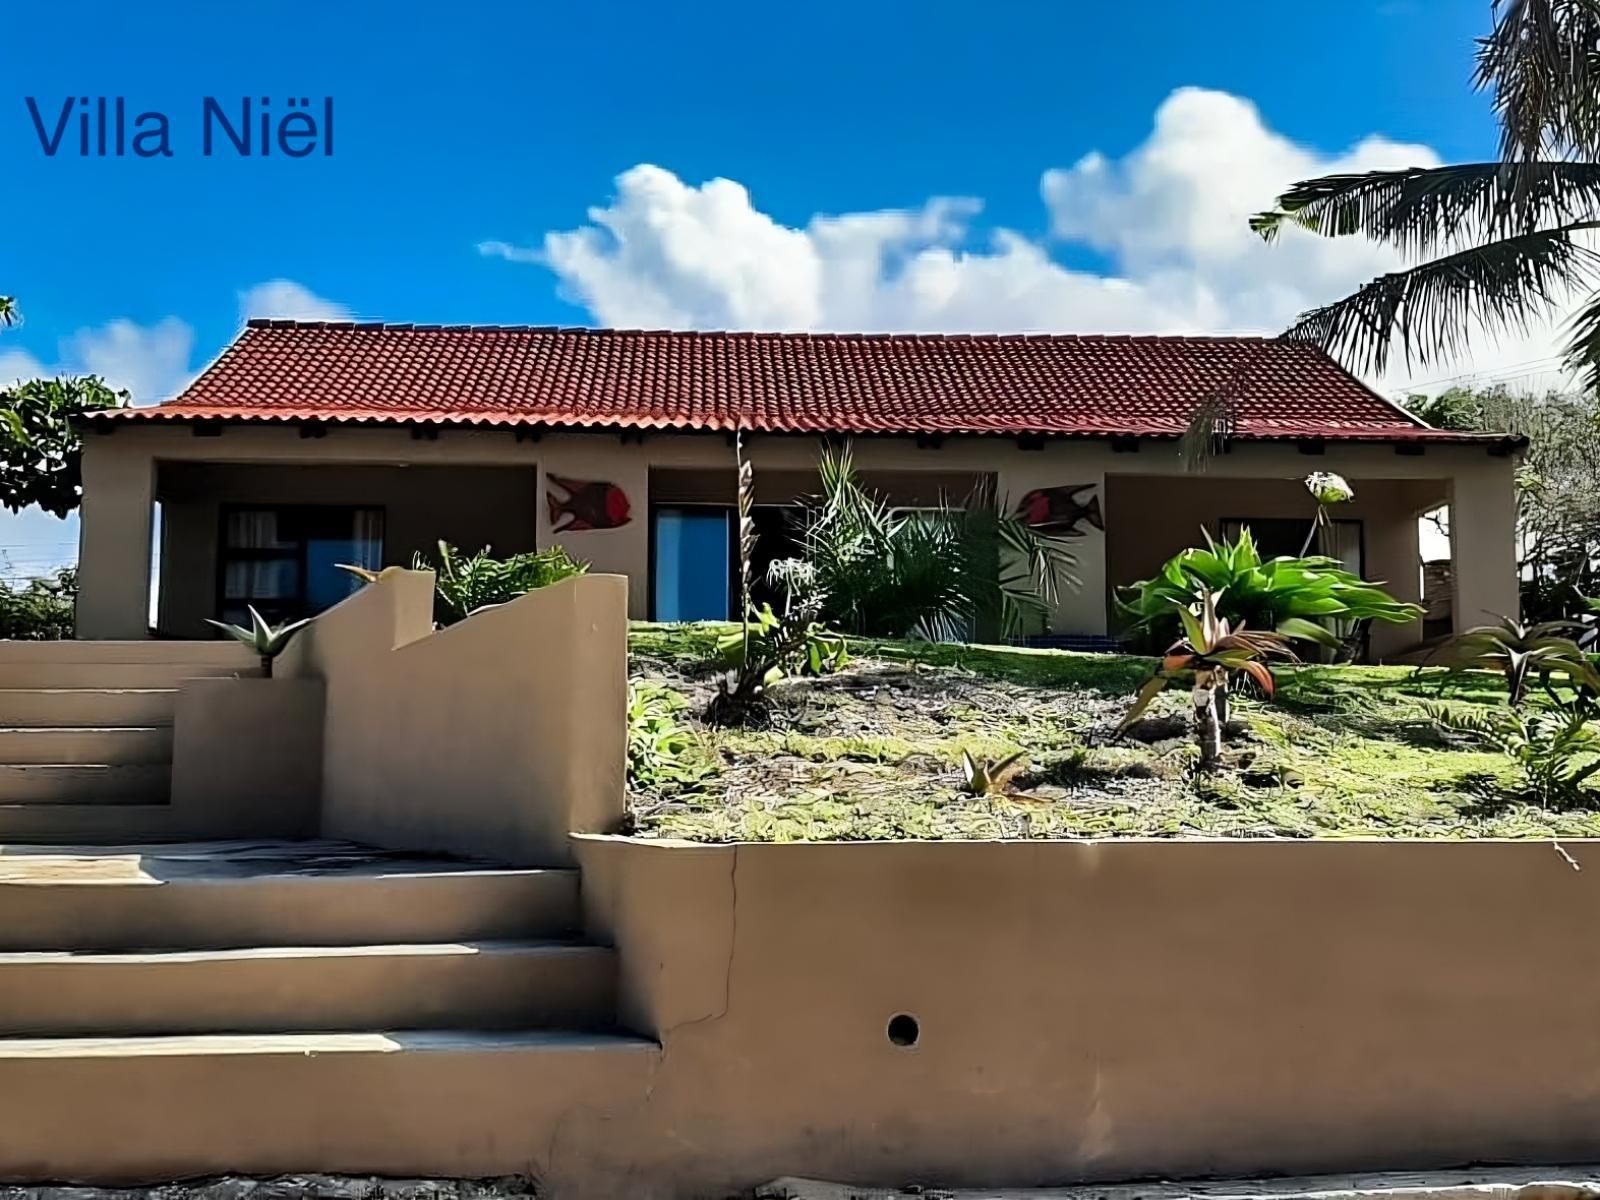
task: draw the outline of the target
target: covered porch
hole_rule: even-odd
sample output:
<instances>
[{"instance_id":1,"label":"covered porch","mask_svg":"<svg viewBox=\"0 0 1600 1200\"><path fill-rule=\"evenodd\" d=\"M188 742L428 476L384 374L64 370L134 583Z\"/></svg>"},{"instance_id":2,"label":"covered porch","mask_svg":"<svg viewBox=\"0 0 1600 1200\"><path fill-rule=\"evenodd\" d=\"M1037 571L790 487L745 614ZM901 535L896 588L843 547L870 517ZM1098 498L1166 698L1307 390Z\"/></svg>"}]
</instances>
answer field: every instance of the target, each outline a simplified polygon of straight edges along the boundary
<instances>
[{"instance_id":1,"label":"covered porch","mask_svg":"<svg viewBox=\"0 0 1600 1200\"><path fill-rule=\"evenodd\" d=\"M501 555L559 544L600 571L627 576L634 619L695 619L733 616L734 457L725 436L677 433L630 437L598 432L519 437L510 431L446 430L434 437L394 428L227 427L203 435L199 427L128 427L86 442L78 636L93 638L210 637L206 618L238 616L249 603L277 620L317 612L348 593L352 581L335 564L406 565L442 538L469 552L488 545ZM1075 526L1078 587L1063 594L1049 621L1051 634L1111 638L1119 631L1116 589L1150 575L1181 549L1248 524L1267 553L1298 553L1314 507L1301 481L1312 470L1337 471L1354 485L1356 500L1338 511L1331 551L1402 600L1423 601L1423 559L1448 557L1455 627L1516 610L1514 455L1481 445L1439 445L1418 453L1372 444L1239 444L1198 473L1184 473L1170 443L1110 444L1104 441L862 438L853 447L863 482L897 508L927 508L989 480L1012 507L1042 491L1068 489L1099 512ZM763 558L794 552L788 509L816 490L817 439L767 436L750 439ZM572 483L603 487L614 508L606 521L573 521L563 488ZM1372 653L1389 656L1423 639L1422 623L1373 630ZM1452 536L1419 536L1419 516L1443 507Z\"/></svg>"}]
</instances>

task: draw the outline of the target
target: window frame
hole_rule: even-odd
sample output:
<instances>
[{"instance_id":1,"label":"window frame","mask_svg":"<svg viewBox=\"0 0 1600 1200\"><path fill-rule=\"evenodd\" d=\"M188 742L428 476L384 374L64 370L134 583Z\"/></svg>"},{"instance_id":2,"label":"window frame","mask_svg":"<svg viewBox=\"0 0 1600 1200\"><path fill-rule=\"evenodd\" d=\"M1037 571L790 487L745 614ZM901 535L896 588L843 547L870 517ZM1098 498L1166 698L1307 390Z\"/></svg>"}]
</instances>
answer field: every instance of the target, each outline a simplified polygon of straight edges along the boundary
<instances>
[{"instance_id":1,"label":"window frame","mask_svg":"<svg viewBox=\"0 0 1600 1200\"><path fill-rule=\"evenodd\" d=\"M217 619L224 620L229 604L252 605L260 612L264 605L260 598L230 599L226 593L227 570L230 564L286 561L295 562L297 570L297 589L293 598L281 598L270 602L273 613L263 612L263 616L272 623L313 615L309 611L309 539L301 535L293 549L231 547L228 543L229 518L239 513L271 511L280 515L287 512L331 511L353 514L360 511L376 512L380 519L380 562L388 542L388 515L386 505L365 503L230 502L218 506L213 612Z\"/></svg>"}]
</instances>

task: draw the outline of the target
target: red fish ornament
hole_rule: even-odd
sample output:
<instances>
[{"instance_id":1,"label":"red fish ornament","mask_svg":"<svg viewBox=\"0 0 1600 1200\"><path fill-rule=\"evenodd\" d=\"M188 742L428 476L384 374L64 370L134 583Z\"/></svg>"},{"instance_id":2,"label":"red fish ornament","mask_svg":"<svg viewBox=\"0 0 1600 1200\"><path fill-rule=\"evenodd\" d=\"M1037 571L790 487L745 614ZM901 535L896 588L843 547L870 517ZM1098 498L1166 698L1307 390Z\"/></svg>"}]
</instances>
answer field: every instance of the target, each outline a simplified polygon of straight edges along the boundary
<instances>
[{"instance_id":1,"label":"red fish ornament","mask_svg":"<svg viewBox=\"0 0 1600 1200\"><path fill-rule=\"evenodd\" d=\"M1069 538L1085 537L1088 532L1084 524L1103 531L1104 525L1095 484L1067 485L1031 490L1024 495L1015 512L1028 526L1043 534ZM1084 492L1090 493L1086 501L1079 498Z\"/></svg>"},{"instance_id":2,"label":"red fish ornament","mask_svg":"<svg viewBox=\"0 0 1600 1200\"><path fill-rule=\"evenodd\" d=\"M630 503L621 488L609 482L576 480L547 473L547 501L552 532L610 529L626 525L630 520ZM559 495L554 489L560 489L566 496Z\"/></svg>"}]
</instances>

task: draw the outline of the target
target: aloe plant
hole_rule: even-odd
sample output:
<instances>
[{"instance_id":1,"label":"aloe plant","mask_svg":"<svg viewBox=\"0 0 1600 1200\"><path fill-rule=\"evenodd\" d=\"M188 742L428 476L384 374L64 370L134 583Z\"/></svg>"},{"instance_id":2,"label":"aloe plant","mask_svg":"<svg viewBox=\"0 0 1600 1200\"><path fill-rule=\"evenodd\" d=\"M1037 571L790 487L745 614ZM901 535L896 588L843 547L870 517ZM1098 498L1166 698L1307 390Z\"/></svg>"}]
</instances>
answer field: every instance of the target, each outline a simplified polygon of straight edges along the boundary
<instances>
[{"instance_id":1,"label":"aloe plant","mask_svg":"<svg viewBox=\"0 0 1600 1200\"><path fill-rule=\"evenodd\" d=\"M963 750L961 760L962 790L971 795L980 797L1001 790L1024 758L1025 752L1019 751L999 760L975 760L968 751Z\"/></svg>"},{"instance_id":2,"label":"aloe plant","mask_svg":"<svg viewBox=\"0 0 1600 1200\"><path fill-rule=\"evenodd\" d=\"M292 636L310 622L310 617L276 627L267 622L253 606L246 606L251 618L251 625L247 627L207 618L208 623L221 630L237 641L251 648L260 658L264 676L271 678L273 660L287 645Z\"/></svg>"}]
</instances>

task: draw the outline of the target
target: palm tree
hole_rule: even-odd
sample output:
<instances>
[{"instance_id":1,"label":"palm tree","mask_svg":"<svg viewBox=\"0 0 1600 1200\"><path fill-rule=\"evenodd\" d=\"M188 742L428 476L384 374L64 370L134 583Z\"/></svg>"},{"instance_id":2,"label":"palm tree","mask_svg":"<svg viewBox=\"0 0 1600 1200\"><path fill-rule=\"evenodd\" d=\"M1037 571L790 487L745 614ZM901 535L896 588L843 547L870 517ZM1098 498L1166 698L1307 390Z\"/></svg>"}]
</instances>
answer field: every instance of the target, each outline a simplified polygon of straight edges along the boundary
<instances>
[{"instance_id":1,"label":"palm tree","mask_svg":"<svg viewBox=\"0 0 1600 1200\"><path fill-rule=\"evenodd\" d=\"M0 295L0 327L7 327L13 325L17 318L17 312L14 297Z\"/></svg>"},{"instance_id":2,"label":"palm tree","mask_svg":"<svg viewBox=\"0 0 1600 1200\"><path fill-rule=\"evenodd\" d=\"M1349 296L1300 315L1285 336L1317 343L1358 371L1382 372L1397 339L1406 362L1423 365L1456 356L1479 326L1492 333L1525 331L1533 320L1552 317L1578 292L1588 297L1572 320L1566 362L1592 385L1600 385L1600 255L1591 244L1600 216L1600 0L1493 0L1494 30L1479 42L1474 87L1491 94L1501 131L1498 161L1327 176L1298 183L1278 198L1275 208L1252 218L1251 227L1270 242L1288 224L1330 237L1360 234L1397 248L1415 265L1374 279Z\"/></svg>"}]
</instances>

